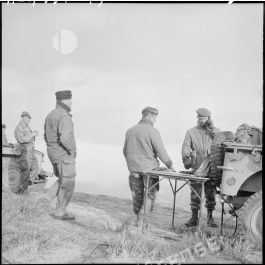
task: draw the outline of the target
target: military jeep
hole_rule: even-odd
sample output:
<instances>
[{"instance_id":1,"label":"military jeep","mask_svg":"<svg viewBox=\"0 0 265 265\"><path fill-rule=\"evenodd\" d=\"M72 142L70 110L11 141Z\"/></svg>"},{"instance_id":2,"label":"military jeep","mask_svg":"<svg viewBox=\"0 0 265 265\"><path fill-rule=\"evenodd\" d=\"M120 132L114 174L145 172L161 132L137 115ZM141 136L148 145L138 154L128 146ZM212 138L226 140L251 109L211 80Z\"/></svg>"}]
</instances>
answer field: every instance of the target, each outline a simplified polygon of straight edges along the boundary
<instances>
[{"instance_id":1,"label":"military jeep","mask_svg":"<svg viewBox=\"0 0 265 265\"><path fill-rule=\"evenodd\" d=\"M36 149L34 152L38 162L39 168L40 169L38 174L39 180L38 182L31 182L29 179L28 172L23 172L23 167L21 161L22 154L18 144L7 144L2 146L2 191L10 191L15 193L19 193L23 185L29 187L29 189L34 189L34 191L38 191L44 187L48 177L52 175L52 174L42 169L42 164L44 160L44 154Z\"/></svg>"},{"instance_id":2,"label":"military jeep","mask_svg":"<svg viewBox=\"0 0 265 265\"><path fill-rule=\"evenodd\" d=\"M257 129L252 134L251 129L240 135L242 137L236 137L230 132L221 132L219 136L222 135L221 139L213 144L211 149L211 175L215 181L216 185L220 189L220 193L228 203L232 205L234 212L239 218L239 227L244 230L244 234L252 238L262 240L262 154L262 140L257 140ZM260 131L258 136L262 139L262 133Z\"/></svg>"}]
</instances>

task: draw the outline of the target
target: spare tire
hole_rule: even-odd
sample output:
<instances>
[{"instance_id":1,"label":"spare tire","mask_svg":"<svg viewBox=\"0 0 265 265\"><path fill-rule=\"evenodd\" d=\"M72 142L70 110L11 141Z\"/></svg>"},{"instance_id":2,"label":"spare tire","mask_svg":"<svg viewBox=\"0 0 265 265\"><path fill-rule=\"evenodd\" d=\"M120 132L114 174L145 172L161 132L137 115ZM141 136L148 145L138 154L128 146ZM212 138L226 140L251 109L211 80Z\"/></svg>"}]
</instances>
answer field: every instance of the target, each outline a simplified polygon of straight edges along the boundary
<instances>
[{"instance_id":1,"label":"spare tire","mask_svg":"<svg viewBox=\"0 0 265 265\"><path fill-rule=\"evenodd\" d=\"M233 132L229 131L224 131L217 133L214 138L211 146L210 155L210 177L214 180L216 187L220 187L221 182L222 178L222 169L217 168L218 166L222 166L224 161L224 148L221 144L225 141L232 141L234 140L234 136Z\"/></svg>"}]
</instances>

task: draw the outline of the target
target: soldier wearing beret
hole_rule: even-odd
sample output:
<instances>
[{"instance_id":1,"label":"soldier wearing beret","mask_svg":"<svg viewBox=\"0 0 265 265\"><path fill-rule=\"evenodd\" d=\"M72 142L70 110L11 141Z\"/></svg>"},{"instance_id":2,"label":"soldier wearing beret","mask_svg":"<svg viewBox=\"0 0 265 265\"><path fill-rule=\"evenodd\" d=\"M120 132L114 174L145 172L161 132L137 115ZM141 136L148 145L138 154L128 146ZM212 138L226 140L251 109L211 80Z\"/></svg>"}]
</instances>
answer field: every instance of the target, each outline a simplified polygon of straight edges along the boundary
<instances>
[{"instance_id":1,"label":"soldier wearing beret","mask_svg":"<svg viewBox=\"0 0 265 265\"><path fill-rule=\"evenodd\" d=\"M35 139L38 135L38 131L32 131L29 125L31 118L30 112L23 111L21 115L21 119L18 125L16 126L14 134L15 138L21 147L22 154L19 161L21 167L22 175L22 184L20 188L19 192L24 192L30 182L38 182L39 180L38 174L39 170L38 162L34 152L35 148Z\"/></svg>"},{"instance_id":2,"label":"soldier wearing beret","mask_svg":"<svg viewBox=\"0 0 265 265\"><path fill-rule=\"evenodd\" d=\"M172 162L164 147L159 131L153 127L158 115L158 110L155 108L147 107L142 110L142 118L139 123L127 130L124 144L123 153L127 163L128 169L130 173L129 178L129 185L131 190L133 201L133 209L135 216L134 225L138 226L141 219L140 216L140 212L143 204L144 194L144 187L147 183L147 177L144 173L145 171L149 171L159 166L158 158L169 168L173 170ZM159 184L150 190L147 196L147 213L149 214L152 212L157 192L159 188ZM155 184L159 180L155 178L151 178L149 182L149 188Z\"/></svg>"},{"instance_id":3,"label":"soldier wearing beret","mask_svg":"<svg viewBox=\"0 0 265 265\"><path fill-rule=\"evenodd\" d=\"M182 158L184 165L186 169L192 168L192 171L196 173L195 171L199 168L203 161L207 158L210 153L210 147L212 142L215 135L220 130L214 126L211 117L211 113L208 109L204 108L200 108L196 111L197 113L197 126L192 128L187 131L182 147ZM217 226L213 218L212 214L216 204L215 197L215 190L216 188L213 181L210 180L205 182L205 191L207 214L207 224L212 227L216 227ZM200 199L197 197L195 192L191 189L191 202L190 204L192 212L192 215L190 219L185 225L189 227L198 225L198 210L200 210ZM190 183L197 193L201 196L201 184L194 183Z\"/></svg>"},{"instance_id":4,"label":"soldier wearing beret","mask_svg":"<svg viewBox=\"0 0 265 265\"><path fill-rule=\"evenodd\" d=\"M76 151L76 144L74 134L74 129L71 112L72 100L72 94L70 90L62 90L55 93L57 102L56 103L56 108L51 111L47 116L45 120L44 131L44 137L47 147L48 156L53 166L54 174L58 179L49 190L46 195L51 200L57 196L56 213L53 217L62 220L74 220L75 216L70 213L66 212L66 208L69 203L74 192L76 171L75 167Z\"/></svg>"},{"instance_id":5,"label":"soldier wearing beret","mask_svg":"<svg viewBox=\"0 0 265 265\"><path fill-rule=\"evenodd\" d=\"M6 146L7 145L8 145L7 139L5 131L6 131L6 125L4 124L2 124L2 145Z\"/></svg>"}]
</instances>

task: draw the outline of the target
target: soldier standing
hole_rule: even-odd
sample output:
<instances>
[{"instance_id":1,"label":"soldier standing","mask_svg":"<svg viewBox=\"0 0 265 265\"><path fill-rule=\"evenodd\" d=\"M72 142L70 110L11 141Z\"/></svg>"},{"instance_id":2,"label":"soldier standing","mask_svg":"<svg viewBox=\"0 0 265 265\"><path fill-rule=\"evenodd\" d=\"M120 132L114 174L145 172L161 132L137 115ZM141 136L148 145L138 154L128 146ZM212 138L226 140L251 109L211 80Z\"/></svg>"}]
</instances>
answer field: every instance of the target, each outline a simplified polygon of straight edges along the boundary
<instances>
[{"instance_id":1,"label":"soldier standing","mask_svg":"<svg viewBox=\"0 0 265 265\"><path fill-rule=\"evenodd\" d=\"M72 100L72 94L70 90L64 90L55 92L57 103L56 108L49 113L45 119L44 132L44 138L47 145L47 150L48 156L53 166L53 170L54 174L58 179L49 190L46 194L52 199L57 196L56 213L53 217L56 219L67 220L74 220L75 216L66 212L66 208L70 201L74 191L76 171L75 167L76 149L76 144L74 135L74 131L71 112Z\"/></svg>"},{"instance_id":2,"label":"soldier standing","mask_svg":"<svg viewBox=\"0 0 265 265\"><path fill-rule=\"evenodd\" d=\"M153 127L158 115L158 110L155 108L147 107L142 110L142 118L139 123L127 130L123 151L127 164L130 173L129 178L129 185L131 190L133 201L133 210L136 216L135 225L138 226L140 219L140 211L143 205L144 193L144 187L147 183L147 177L144 173L145 171L149 171L159 166L158 158L169 168L173 170L172 162L165 149L159 132L156 128ZM147 213L152 212L156 195L159 189L159 183L154 188L150 190L147 196ZM159 180L156 178L150 178L148 189Z\"/></svg>"},{"instance_id":3,"label":"soldier standing","mask_svg":"<svg viewBox=\"0 0 265 265\"><path fill-rule=\"evenodd\" d=\"M210 111L205 108L199 108L197 111L197 126L192 128L187 131L182 147L182 158L184 165L186 169L192 168L192 171L195 172L200 166L204 160L210 153L210 147L214 137L217 132L219 132L219 129L213 126L213 122L210 116ZM212 180L205 181L205 191L207 214L207 224L212 227L217 227L217 226L212 216L213 211L215 208L216 203L215 198L215 190L216 188ZM190 204L192 212L192 215L189 221L184 224L188 227L193 226L198 226L198 210L200 210L200 200L194 191L191 188L191 202ZM201 185L195 182L190 184L201 197Z\"/></svg>"},{"instance_id":4,"label":"soldier standing","mask_svg":"<svg viewBox=\"0 0 265 265\"><path fill-rule=\"evenodd\" d=\"M4 124L2 124L2 145L4 145L4 146L8 145L8 143L5 131L6 131L6 125Z\"/></svg>"},{"instance_id":5,"label":"soldier standing","mask_svg":"<svg viewBox=\"0 0 265 265\"><path fill-rule=\"evenodd\" d=\"M16 126L14 134L15 138L20 145L21 147L22 154L20 159L19 160L22 172L25 173L24 177L26 177L28 181L34 182L38 182L39 180L38 176L39 170L38 162L36 157L34 153L35 146L34 145L35 139L38 135L38 131L32 131L29 126L30 121L31 117L30 113L26 111L23 111L21 115L21 119L18 125ZM24 178L23 182L27 180L25 179Z\"/></svg>"}]
</instances>

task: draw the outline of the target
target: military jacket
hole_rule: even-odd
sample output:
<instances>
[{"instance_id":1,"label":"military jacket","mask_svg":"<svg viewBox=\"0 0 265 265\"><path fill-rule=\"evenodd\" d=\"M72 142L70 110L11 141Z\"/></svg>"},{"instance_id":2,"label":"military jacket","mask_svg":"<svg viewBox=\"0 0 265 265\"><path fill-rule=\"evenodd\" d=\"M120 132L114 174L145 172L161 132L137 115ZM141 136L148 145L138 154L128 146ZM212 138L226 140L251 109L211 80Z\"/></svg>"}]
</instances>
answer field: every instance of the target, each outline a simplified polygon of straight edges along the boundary
<instances>
[{"instance_id":1,"label":"military jacket","mask_svg":"<svg viewBox=\"0 0 265 265\"><path fill-rule=\"evenodd\" d=\"M184 141L182 145L182 158L186 157L191 158L192 158L192 168L196 170L201 164L204 159L210 154L210 149L214 136L209 130L199 125L197 125L187 131ZM214 134L218 133L220 131L217 127L213 129Z\"/></svg>"},{"instance_id":2,"label":"military jacket","mask_svg":"<svg viewBox=\"0 0 265 265\"><path fill-rule=\"evenodd\" d=\"M123 153L125 157L129 171L132 172L143 172L151 170L154 168L159 166L158 158L165 164L169 167L172 167L172 162L164 147L159 131L149 122L142 119L139 123L132 127L126 132L126 136L124 144Z\"/></svg>"},{"instance_id":3,"label":"military jacket","mask_svg":"<svg viewBox=\"0 0 265 265\"><path fill-rule=\"evenodd\" d=\"M35 137L32 136L32 131L27 123L22 120L21 120L17 126L16 126L14 134L15 138L16 139L18 143L22 144L26 144L26 145L34 147L34 143Z\"/></svg>"},{"instance_id":4,"label":"military jacket","mask_svg":"<svg viewBox=\"0 0 265 265\"><path fill-rule=\"evenodd\" d=\"M74 134L74 127L71 114L69 113L70 109L68 110L66 105L62 104L57 104L56 108L50 112L47 116L45 120L44 131L44 139L47 145L47 151L49 159L53 163L59 163L64 161L67 159L75 159L76 153L76 144Z\"/></svg>"}]
</instances>

